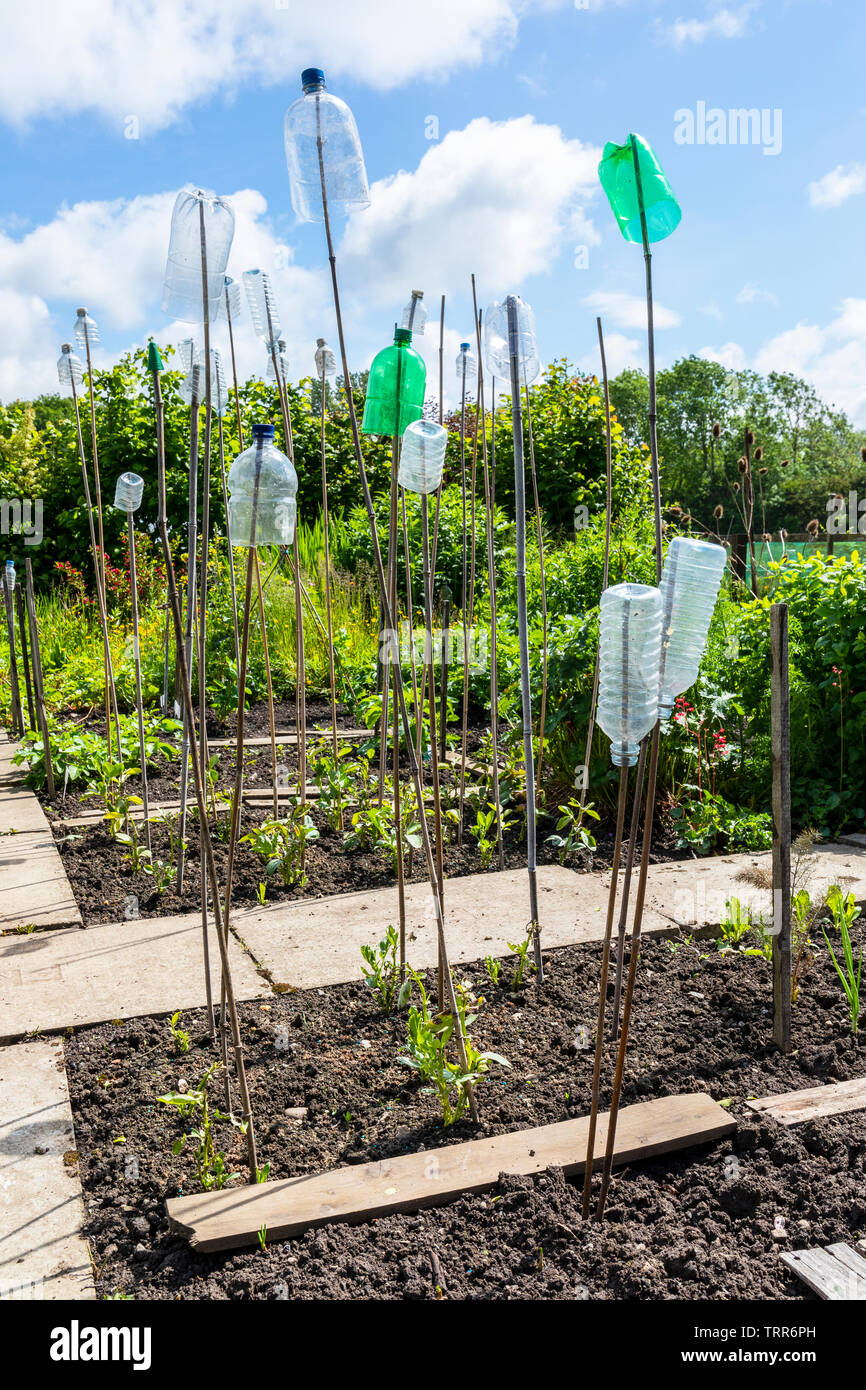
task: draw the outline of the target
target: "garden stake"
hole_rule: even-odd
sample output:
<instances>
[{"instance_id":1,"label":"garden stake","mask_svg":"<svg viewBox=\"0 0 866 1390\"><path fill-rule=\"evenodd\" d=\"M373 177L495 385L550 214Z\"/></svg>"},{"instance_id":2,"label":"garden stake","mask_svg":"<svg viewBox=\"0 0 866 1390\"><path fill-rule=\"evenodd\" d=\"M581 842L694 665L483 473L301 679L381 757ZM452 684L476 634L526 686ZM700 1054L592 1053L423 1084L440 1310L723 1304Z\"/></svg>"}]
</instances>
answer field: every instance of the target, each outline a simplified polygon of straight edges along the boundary
<instances>
[{"instance_id":1,"label":"garden stake","mask_svg":"<svg viewBox=\"0 0 866 1390\"><path fill-rule=\"evenodd\" d=\"M322 513L324 536L327 639L329 663L329 675L331 700L332 750L335 763L338 757L336 689L333 638L329 529L326 441L327 360L324 340L318 340L321 353L321 404L320 427L323 509ZM339 831L343 830L342 794L338 803Z\"/></svg>"},{"instance_id":2,"label":"garden stake","mask_svg":"<svg viewBox=\"0 0 866 1390\"><path fill-rule=\"evenodd\" d=\"M224 432L222 414L218 418L218 446L221 486L226 522L226 535L228 559L236 672L239 668L240 648L235 567L228 508L227 478L225 464ZM239 451L243 451L243 442L239 443Z\"/></svg>"},{"instance_id":3,"label":"garden stake","mask_svg":"<svg viewBox=\"0 0 866 1390\"><path fill-rule=\"evenodd\" d=\"M529 660L526 582L526 512L520 377L518 307L515 296L509 295L507 305L511 381L512 417L515 486L516 548L516 575L526 793L527 837L527 864L530 904L530 928L533 938L534 955L539 984L544 980L537 895L534 761Z\"/></svg>"},{"instance_id":4,"label":"garden stake","mask_svg":"<svg viewBox=\"0 0 866 1390\"><path fill-rule=\"evenodd\" d=\"M461 345L462 368L461 373L460 461L462 516L462 573L461 622L463 633L463 682L461 724L461 758L458 805L457 843L462 846L465 790L465 771L467 746L468 686L468 582L467 571L468 557L465 430L466 386L467 361Z\"/></svg>"},{"instance_id":5,"label":"garden stake","mask_svg":"<svg viewBox=\"0 0 866 1390\"><path fill-rule=\"evenodd\" d=\"M582 1203L582 1216L585 1221L589 1217L595 1141L600 1094L600 1078L604 1041L606 1002L613 920L617 893L619 868L625 816L628 769L626 765L621 765L620 771L616 830L611 871L600 980L598 1013L591 1099Z\"/></svg>"},{"instance_id":6,"label":"garden stake","mask_svg":"<svg viewBox=\"0 0 866 1390\"><path fill-rule=\"evenodd\" d=\"M16 648L12 595L15 578L14 566L11 561L7 561L5 574L4 595L7 629L10 658L9 664L11 717L13 734L23 737L25 730L21 705L20 689Z\"/></svg>"},{"instance_id":7,"label":"garden stake","mask_svg":"<svg viewBox=\"0 0 866 1390\"><path fill-rule=\"evenodd\" d=\"M89 318L86 309L80 308L77 311L75 334L79 346L83 340L85 349L91 425L91 436L94 477L94 489L97 507L99 548L103 587L105 592L107 584L107 558L104 539L104 519L98 453L94 385L91 352L91 326L95 331L96 325ZM106 663L105 671L106 687L106 723L108 750L110 755L111 745L111 709L109 697L108 667ZM98 330L94 333L95 341L99 341Z\"/></svg>"},{"instance_id":8,"label":"garden stake","mask_svg":"<svg viewBox=\"0 0 866 1390\"><path fill-rule=\"evenodd\" d=\"M411 562L407 519L405 490L403 488L400 499L407 602L407 628L409 636L409 644L410 666L413 690L413 700L416 722L416 755L421 762L423 747L423 687L422 691L421 706L419 710L419 692L415 644Z\"/></svg>"},{"instance_id":9,"label":"garden stake","mask_svg":"<svg viewBox=\"0 0 866 1390\"><path fill-rule=\"evenodd\" d=\"M317 144L323 216L341 358L353 444L371 534L374 562L382 605L385 610L387 626L393 626L389 600L376 526L375 512L364 462L351 385L339 293L335 254L330 223L324 161L324 150L319 111L319 99L317 93ZM448 960L443 911L439 893L423 798L423 788L411 734L400 666L395 666L395 693L399 702L402 725L408 748L411 773L420 814L420 824L427 876L433 899L439 945L444 969L448 1005L455 1021L455 1032L460 1062L464 1069L468 1068L465 1036L458 1009L453 977ZM478 1109L473 1086L467 1082L468 1103L473 1120L478 1121Z\"/></svg>"},{"instance_id":10,"label":"garden stake","mask_svg":"<svg viewBox=\"0 0 866 1390\"><path fill-rule=\"evenodd\" d=\"M624 954L629 898L639 824L647 751L647 741L645 737L641 742L633 798L628 845L626 855L617 931L617 954L610 1040L615 1041L618 1035L622 980L624 965Z\"/></svg>"},{"instance_id":11,"label":"garden stake","mask_svg":"<svg viewBox=\"0 0 866 1390\"><path fill-rule=\"evenodd\" d=\"M448 683L451 643L450 629L451 595L450 586L446 581L441 588L442 612L441 663L442 667L440 709L440 761L444 764L447 760L447 747Z\"/></svg>"},{"instance_id":12,"label":"garden stake","mask_svg":"<svg viewBox=\"0 0 866 1390\"><path fill-rule=\"evenodd\" d=\"M486 550L489 594L490 598L490 643L489 648L492 757L492 783L497 829L497 845L500 870L505 867L498 757L498 686L496 620L496 581L493 515L487 449L484 385L482 365L482 317L477 305L475 278L473 274L472 279L474 313L476 324L476 339L479 367L479 380L478 409L481 415L482 443L482 466L484 478Z\"/></svg>"},{"instance_id":13,"label":"garden stake","mask_svg":"<svg viewBox=\"0 0 866 1390\"><path fill-rule=\"evenodd\" d=\"M43 743L46 772L46 781L49 799L53 800L55 795L55 784L45 700L38 625L33 588L31 560L26 556L25 561L26 581L25 598L30 634L30 644L38 721Z\"/></svg>"},{"instance_id":14,"label":"garden stake","mask_svg":"<svg viewBox=\"0 0 866 1390\"><path fill-rule=\"evenodd\" d=\"M216 933L220 952L223 985L232 1035L232 1046L244 1120L250 1184L258 1183L258 1172L254 1124L246 1075L237 1009L228 954L228 931L221 912L220 889L206 808L203 780L199 761L193 758L193 774L203 855L210 887ZM147 367L152 373L157 422L157 448L159 503L158 512L164 560L168 582L168 596L173 621L181 675L181 690L186 718L192 723L194 718L189 668L186 659L180 603L175 578L167 527L164 425L164 407L159 379L162 363L154 343L150 344Z\"/></svg>"},{"instance_id":15,"label":"garden stake","mask_svg":"<svg viewBox=\"0 0 866 1390\"><path fill-rule=\"evenodd\" d=\"M771 631L771 712L773 843L773 934L772 939L774 1042L783 1053L790 1053L792 1016L791 865L790 752L790 705L787 603L774 603L770 608Z\"/></svg>"},{"instance_id":16,"label":"garden stake","mask_svg":"<svg viewBox=\"0 0 866 1390\"><path fill-rule=\"evenodd\" d=\"M201 374L196 368L194 346L192 352L192 396L190 406L189 477L188 502L188 540L184 652L187 668L191 675L193 667L193 638L196 601L197 530L198 518L198 444ZM183 893L185 873L185 847L187 817L190 747L195 741L195 724L188 725L184 716L181 744L180 795L180 820L178 858L178 895Z\"/></svg>"},{"instance_id":17,"label":"garden stake","mask_svg":"<svg viewBox=\"0 0 866 1390\"><path fill-rule=\"evenodd\" d=\"M444 860L436 710L436 690L435 667L433 656L433 609L432 596L433 578L430 562L430 545L428 499L426 495L421 495L423 570L425 616L425 680L429 694L429 716L436 866L436 879L441 911L444 919ZM437 992L438 1008L441 1013L444 1009L444 964L440 945L438 953ZM422 817L427 816L423 804L421 808Z\"/></svg>"},{"instance_id":18,"label":"garden stake","mask_svg":"<svg viewBox=\"0 0 866 1390\"><path fill-rule=\"evenodd\" d=\"M259 618L263 642L263 651L265 664L270 737L272 760L272 783L274 820L279 818L279 791L277 765L277 750L273 690L268 648L267 627L260 570L257 550L254 551Z\"/></svg>"},{"instance_id":19,"label":"garden stake","mask_svg":"<svg viewBox=\"0 0 866 1390\"><path fill-rule=\"evenodd\" d=\"M93 511L84 447L76 385L76 369L72 361L67 361L68 379L71 385L78 448L94 564L95 583L106 665L108 676L111 707L114 717L118 762L122 764L123 760L121 747L119 714L108 630L105 591L103 580L104 567L100 559L94 524ZM67 359L71 351L65 344Z\"/></svg>"},{"instance_id":20,"label":"garden stake","mask_svg":"<svg viewBox=\"0 0 866 1390\"><path fill-rule=\"evenodd\" d=\"M612 443L609 386L601 318L597 317L597 325L604 389L606 432L606 505L604 558L602 591L608 587L612 512ZM600 673L600 650L597 649L590 709L585 758L582 770L577 826L578 830L582 824L589 782L589 773L592 743L594 732Z\"/></svg>"},{"instance_id":21,"label":"garden stake","mask_svg":"<svg viewBox=\"0 0 866 1390\"><path fill-rule=\"evenodd\" d=\"M132 625L136 708L138 727L144 825L147 851L151 851L151 839L150 816L147 775L147 763L142 694L136 559L134 529L134 513L132 508L128 506L127 515L130 579L131 613ZM205 880L202 874L203 884Z\"/></svg>"},{"instance_id":22,"label":"garden stake","mask_svg":"<svg viewBox=\"0 0 866 1390\"><path fill-rule=\"evenodd\" d=\"M15 606L22 657L22 661L26 691L27 706L31 731L37 730L30 667L28 656L28 645L26 633L24 601L20 584L15 587Z\"/></svg>"},{"instance_id":23,"label":"garden stake","mask_svg":"<svg viewBox=\"0 0 866 1390\"><path fill-rule=\"evenodd\" d=\"M536 775L536 796L540 799L541 789L541 777L544 753L544 739L548 685L548 617L543 537L534 449L532 418L529 386L524 369L524 387L530 461L530 468L533 492L540 574L542 625L542 684L539 729L539 754Z\"/></svg>"}]
</instances>

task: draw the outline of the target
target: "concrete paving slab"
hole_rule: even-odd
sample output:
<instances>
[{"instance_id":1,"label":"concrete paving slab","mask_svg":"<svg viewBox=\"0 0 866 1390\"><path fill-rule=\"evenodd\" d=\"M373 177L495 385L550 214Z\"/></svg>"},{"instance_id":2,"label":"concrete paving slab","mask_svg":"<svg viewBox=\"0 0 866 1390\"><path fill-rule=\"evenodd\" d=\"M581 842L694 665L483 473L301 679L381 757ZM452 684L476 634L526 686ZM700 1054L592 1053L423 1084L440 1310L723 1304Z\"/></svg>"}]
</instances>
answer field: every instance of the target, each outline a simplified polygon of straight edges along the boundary
<instances>
[{"instance_id":1,"label":"concrete paving slab","mask_svg":"<svg viewBox=\"0 0 866 1390\"><path fill-rule=\"evenodd\" d=\"M32 924L41 927L59 927L81 924L81 916L43 809L34 793L22 785L24 772L11 762L17 746L4 737L0 742L0 931Z\"/></svg>"},{"instance_id":2,"label":"concrete paving slab","mask_svg":"<svg viewBox=\"0 0 866 1390\"><path fill-rule=\"evenodd\" d=\"M389 924L397 924L397 891L395 887L234 913L231 925L259 962L268 969L274 981L306 989L361 979L361 946L378 942ZM448 879L445 888L447 944L452 963L474 961L487 955L507 956L509 943L523 940L530 915L526 870L513 870ZM601 939L604 931L609 874L579 874L559 866L541 866L538 871L539 908L545 949ZM406 887L407 958L415 968L431 967L438 961L435 916L429 886L421 882ZM671 922L653 911L646 912L644 930L670 930Z\"/></svg>"},{"instance_id":3,"label":"concrete paving slab","mask_svg":"<svg viewBox=\"0 0 866 1390\"><path fill-rule=\"evenodd\" d=\"M86 1300L95 1298L90 1262L82 1231L84 1212L61 1040L45 1040L0 1048L0 1299Z\"/></svg>"},{"instance_id":4,"label":"concrete paving slab","mask_svg":"<svg viewBox=\"0 0 866 1390\"><path fill-rule=\"evenodd\" d=\"M761 852L752 854L736 854L650 866L647 881L647 905L671 922L687 929L719 924L726 917L726 900L736 896L743 907L768 920L772 917L772 853ZM843 843L815 846L804 867L804 882L815 901L836 882L847 892L852 890L858 899L866 898L866 849L860 851Z\"/></svg>"},{"instance_id":5,"label":"concrete paving slab","mask_svg":"<svg viewBox=\"0 0 866 1390\"><path fill-rule=\"evenodd\" d=\"M115 925L37 933L0 939L0 1042L39 1030L45 1032L114 1019L165 1013L202 1006L206 1003L200 917L194 915L144 919ZM237 998L250 999L270 994L269 987L235 941L230 941L230 959ZM210 961L214 998L219 999L219 953L212 923L210 930Z\"/></svg>"}]
</instances>

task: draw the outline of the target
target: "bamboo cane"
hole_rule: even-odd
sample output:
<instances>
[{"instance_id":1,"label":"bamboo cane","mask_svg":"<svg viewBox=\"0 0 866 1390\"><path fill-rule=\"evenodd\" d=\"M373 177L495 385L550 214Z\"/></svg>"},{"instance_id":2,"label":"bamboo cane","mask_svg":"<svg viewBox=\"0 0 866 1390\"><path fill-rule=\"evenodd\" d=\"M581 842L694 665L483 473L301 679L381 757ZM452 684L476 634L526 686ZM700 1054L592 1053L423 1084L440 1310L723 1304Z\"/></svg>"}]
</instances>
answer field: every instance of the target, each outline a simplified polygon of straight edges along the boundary
<instances>
[{"instance_id":1,"label":"bamboo cane","mask_svg":"<svg viewBox=\"0 0 866 1390\"><path fill-rule=\"evenodd\" d=\"M11 719L13 735L23 736L25 732L21 701L15 633L12 593L4 581L4 597L8 640L10 657L9 662Z\"/></svg>"},{"instance_id":2,"label":"bamboo cane","mask_svg":"<svg viewBox=\"0 0 866 1390\"><path fill-rule=\"evenodd\" d=\"M103 589L107 589L107 558L104 539L104 519L98 453L95 400L90 338L86 312L80 320L84 335L87 370L91 431L92 454L94 473L94 490L97 504L98 530ZM106 730L109 755L111 750L111 707L109 695L108 667L104 657L106 685Z\"/></svg>"},{"instance_id":3,"label":"bamboo cane","mask_svg":"<svg viewBox=\"0 0 866 1390\"><path fill-rule=\"evenodd\" d=\"M127 517L130 576L130 592L135 680L135 692L141 771L143 812L146 844L148 852L152 850L151 839L150 815L147 774L147 759L143 712L137 583L137 578L133 512L129 509Z\"/></svg>"},{"instance_id":4,"label":"bamboo cane","mask_svg":"<svg viewBox=\"0 0 866 1390\"><path fill-rule=\"evenodd\" d=\"M392 701L393 711L392 735L393 743L393 806L397 875L400 975L401 981L405 975L406 951L405 869L404 864L400 775L400 739L399 716L396 698ZM395 527L393 564L389 575L391 608L396 617L397 607L397 572L396 503L399 441L396 434L392 439L392 490L394 494ZM396 663L400 662L400 652L395 631L389 650L390 657ZM399 390L398 386L397 403L397 423L399 428ZM423 814L423 807L419 805L419 813Z\"/></svg>"},{"instance_id":5,"label":"bamboo cane","mask_svg":"<svg viewBox=\"0 0 866 1390\"><path fill-rule=\"evenodd\" d=\"M647 741L645 737L641 742L634 790L629 833L617 930L617 943L616 966L610 1037L613 1042L618 1035L627 917L631 883L639 825L647 752Z\"/></svg>"},{"instance_id":6,"label":"bamboo cane","mask_svg":"<svg viewBox=\"0 0 866 1390\"><path fill-rule=\"evenodd\" d=\"M628 768L623 764L620 769L617 818L602 958L591 1102L587 1143L582 1206L582 1214L584 1221L589 1218L591 1187L594 1162L595 1139L600 1097L600 1078L604 1041L606 1002L613 920L617 893L619 866L625 816Z\"/></svg>"},{"instance_id":7,"label":"bamboo cane","mask_svg":"<svg viewBox=\"0 0 866 1390\"><path fill-rule=\"evenodd\" d=\"M198 506L198 449L200 392L200 375L192 362L192 395L190 407L187 568L184 642L184 655L191 680L193 665L193 640L196 597ZM186 862L185 845L188 802L188 790L190 747L194 747L195 731L194 723L189 726L184 718L181 741L180 796L180 818L177 889L179 894L183 894ZM180 660L178 652L177 663L179 668Z\"/></svg>"},{"instance_id":8,"label":"bamboo cane","mask_svg":"<svg viewBox=\"0 0 866 1390\"><path fill-rule=\"evenodd\" d=\"M324 536L325 580L327 637L331 705L332 749L335 765L338 758L336 689L333 637L328 497L326 442L326 410L327 386L325 354L323 350L322 355L320 431L322 478L322 513ZM340 793L338 804L338 827L341 833L343 829L342 797Z\"/></svg>"},{"instance_id":9,"label":"bamboo cane","mask_svg":"<svg viewBox=\"0 0 866 1390\"><path fill-rule=\"evenodd\" d=\"M536 776L536 796L540 799L542 766L544 757L544 740L548 686L548 616L543 536L535 457L530 392L524 371L525 404L530 461L530 469L533 493L540 575L542 628L542 685L539 724L539 752Z\"/></svg>"},{"instance_id":10,"label":"bamboo cane","mask_svg":"<svg viewBox=\"0 0 866 1390\"><path fill-rule=\"evenodd\" d=\"M461 724L461 761L459 785L457 844L462 846L465 790L465 770L467 746L468 668L468 555L466 464L465 439L466 378L466 354L461 354L463 359L461 378L460 457L462 522L461 538L462 558L461 624L463 635L463 682Z\"/></svg>"},{"instance_id":11,"label":"bamboo cane","mask_svg":"<svg viewBox=\"0 0 866 1390\"><path fill-rule=\"evenodd\" d=\"M376 528L372 497L369 487L352 393L339 293L335 254L329 214L320 119L317 98L317 144L324 223L333 295L351 432L364 502L371 531L374 562L382 605L386 611L387 626L392 627L392 616ZM425 863L436 915L437 935L444 967L447 1001L456 1024L454 1031L461 1065L468 1069L466 1041L458 1009L453 977L448 960L442 904L439 895L432 850L424 805L419 768L411 738L409 719L402 682L402 673L398 665L395 669L395 693L399 702L402 725L409 751L410 768L420 814L420 824ZM474 1088L467 1082L468 1101L472 1119L478 1121L478 1111Z\"/></svg>"},{"instance_id":12,"label":"bamboo cane","mask_svg":"<svg viewBox=\"0 0 866 1390\"><path fill-rule=\"evenodd\" d=\"M232 1044L245 1129L250 1184L256 1184L259 1178L254 1123L246 1075L239 1021L228 953L228 925L221 912L220 890L209 823L207 817L203 782L199 762L193 758L193 774L203 855L210 887L215 927L220 954L223 985L232 1035ZM152 373L157 422L157 450L159 501L158 513L164 560L168 581L168 593L181 671L181 691L186 716L191 725L194 718L189 668L186 660L183 624L167 529L164 424L164 406L159 379L159 368L154 365Z\"/></svg>"},{"instance_id":13,"label":"bamboo cane","mask_svg":"<svg viewBox=\"0 0 866 1390\"><path fill-rule=\"evenodd\" d=\"M28 645L26 633L24 602L20 583L15 587L15 606L21 650L29 721L31 730L35 731L37 726L36 721L30 666L28 655Z\"/></svg>"},{"instance_id":14,"label":"bamboo cane","mask_svg":"<svg viewBox=\"0 0 866 1390\"><path fill-rule=\"evenodd\" d=\"M53 800L55 796L55 783L45 700L38 625L35 603L31 562L25 557L26 581L25 599L30 635L30 644L37 715L39 727L43 742L46 772L46 782L49 799Z\"/></svg>"},{"instance_id":15,"label":"bamboo cane","mask_svg":"<svg viewBox=\"0 0 866 1390\"><path fill-rule=\"evenodd\" d=\"M435 664L433 658L433 603L432 599L433 579L430 563L430 546L428 500L425 494L421 498L424 600L425 612L425 677L429 698L429 720L434 820L434 842L436 862L436 883L441 909L444 918L444 856L437 732ZM440 946L438 953L437 990L438 1009L441 1013L444 1009L444 965ZM427 813L422 805L421 809L422 817Z\"/></svg>"},{"instance_id":16,"label":"bamboo cane","mask_svg":"<svg viewBox=\"0 0 866 1390\"><path fill-rule=\"evenodd\" d=\"M512 398L512 419L515 486L516 548L516 578L526 792L527 842L527 864L530 904L530 929L533 939L534 955L539 984L544 980L537 892L534 762L530 681L526 581L526 509L519 357L518 352L518 311L515 296L509 296L507 302Z\"/></svg>"}]
</instances>

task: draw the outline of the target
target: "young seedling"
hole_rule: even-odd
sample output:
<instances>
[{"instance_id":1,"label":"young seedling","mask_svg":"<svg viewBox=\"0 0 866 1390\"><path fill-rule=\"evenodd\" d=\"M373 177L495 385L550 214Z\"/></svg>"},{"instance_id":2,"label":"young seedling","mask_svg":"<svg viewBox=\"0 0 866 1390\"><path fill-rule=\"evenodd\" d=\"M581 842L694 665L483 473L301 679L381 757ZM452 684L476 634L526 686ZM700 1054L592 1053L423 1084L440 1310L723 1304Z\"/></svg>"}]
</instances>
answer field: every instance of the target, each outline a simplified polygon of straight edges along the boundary
<instances>
[{"instance_id":1,"label":"young seedling","mask_svg":"<svg viewBox=\"0 0 866 1390\"><path fill-rule=\"evenodd\" d=\"M432 1014L423 982L417 972L408 968L408 980L419 990L420 1006L411 1005L407 1021L407 1054L397 1059L399 1063L418 1071L422 1079L429 1084L423 1088L423 1094L435 1094L439 1100L445 1126L449 1126L462 1118L469 1108L470 1090L485 1078L492 1062L509 1068L510 1063L498 1053L479 1052L472 1042L468 1029L475 1021L476 1015L467 1015L468 998L464 987L458 987L456 994L458 1020L465 1046L467 1063L465 1071L460 1064L449 1060L448 1049L455 1027L455 1019L451 1012Z\"/></svg>"},{"instance_id":2,"label":"young seedling","mask_svg":"<svg viewBox=\"0 0 866 1390\"><path fill-rule=\"evenodd\" d=\"M526 938L519 944L508 942L509 950L515 955L515 968L511 983L511 987L514 992L520 989L527 966L529 949L533 945L535 934L534 924L530 924Z\"/></svg>"},{"instance_id":3,"label":"young seedling","mask_svg":"<svg viewBox=\"0 0 866 1390\"><path fill-rule=\"evenodd\" d=\"M556 825L556 833L547 837L546 842L557 849L559 862L564 865L568 857L582 849L592 853L596 847L596 840L582 825L582 819L587 816L595 820L599 819L590 802L582 808L578 799L572 798L567 804L558 806L560 815Z\"/></svg>"},{"instance_id":4,"label":"young seedling","mask_svg":"<svg viewBox=\"0 0 866 1390\"><path fill-rule=\"evenodd\" d=\"M862 971L862 950L855 970L850 930L860 913L852 892L844 896L838 885L833 885L827 894L827 903L833 915L835 926L841 936L844 971L838 960L826 931L822 925L822 932L835 969L846 997L852 1033L856 1036L859 1028L860 1006L860 991Z\"/></svg>"},{"instance_id":5,"label":"young seedling","mask_svg":"<svg viewBox=\"0 0 866 1390\"><path fill-rule=\"evenodd\" d=\"M502 962L498 959L491 956L486 956L483 962L487 975L494 987L498 987L501 970Z\"/></svg>"},{"instance_id":6,"label":"young seedling","mask_svg":"<svg viewBox=\"0 0 866 1390\"><path fill-rule=\"evenodd\" d=\"M393 925L389 925L385 935L376 948L365 944L360 949L366 965L361 967L366 985L376 994L382 1014L391 1012L396 997L397 1008L404 1007L411 993L412 983L409 977L400 986L400 974L398 962L399 936L397 930Z\"/></svg>"},{"instance_id":7,"label":"young seedling","mask_svg":"<svg viewBox=\"0 0 866 1390\"><path fill-rule=\"evenodd\" d=\"M195 1141L194 1159L197 1176L203 1190L208 1191L223 1188L239 1174L226 1172L225 1152L215 1150L213 1127L214 1120L227 1120L243 1133L246 1125L217 1109L211 1110L208 1093L208 1086L213 1076L224 1064L218 1060L204 1075L197 1089L184 1092L172 1092L158 1098L158 1102L175 1108L183 1118L195 1118L198 1122L195 1127L175 1141L171 1149L176 1156L182 1151L188 1138Z\"/></svg>"},{"instance_id":8,"label":"young seedling","mask_svg":"<svg viewBox=\"0 0 866 1390\"><path fill-rule=\"evenodd\" d=\"M169 1030L175 1046L176 1051L180 1054L184 1054L189 1051L191 1044L190 1035L179 1026L179 1020L181 1016L180 1011L176 1011L171 1017L169 1021Z\"/></svg>"}]
</instances>

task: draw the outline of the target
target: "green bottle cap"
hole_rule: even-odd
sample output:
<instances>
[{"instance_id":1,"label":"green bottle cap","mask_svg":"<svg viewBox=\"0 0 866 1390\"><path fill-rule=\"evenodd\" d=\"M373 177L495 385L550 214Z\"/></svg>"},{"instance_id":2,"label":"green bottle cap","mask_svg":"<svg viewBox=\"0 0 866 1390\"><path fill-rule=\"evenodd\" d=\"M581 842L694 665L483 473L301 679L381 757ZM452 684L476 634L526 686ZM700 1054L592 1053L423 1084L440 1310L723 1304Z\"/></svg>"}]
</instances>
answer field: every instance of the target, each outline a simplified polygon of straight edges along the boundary
<instances>
[{"instance_id":1,"label":"green bottle cap","mask_svg":"<svg viewBox=\"0 0 866 1390\"><path fill-rule=\"evenodd\" d=\"M635 151L640 175L640 196L645 211L648 241L655 242L664 239L676 229L682 217L681 210L657 157L648 143L639 135L631 134L625 144L607 143L598 169L599 177L623 236L628 241L642 243L640 204L635 164Z\"/></svg>"},{"instance_id":2,"label":"green bottle cap","mask_svg":"<svg viewBox=\"0 0 866 1390\"><path fill-rule=\"evenodd\" d=\"M164 370L164 364L159 349L154 341L150 339L148 346L146 364L147 370L151 372Z\"/></svg>"}]
</instances>

